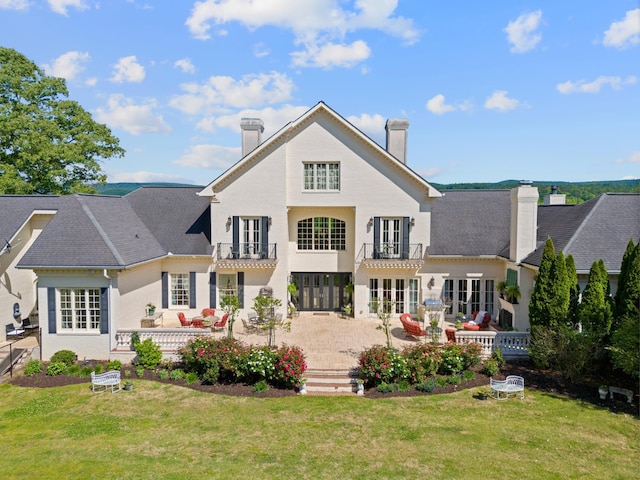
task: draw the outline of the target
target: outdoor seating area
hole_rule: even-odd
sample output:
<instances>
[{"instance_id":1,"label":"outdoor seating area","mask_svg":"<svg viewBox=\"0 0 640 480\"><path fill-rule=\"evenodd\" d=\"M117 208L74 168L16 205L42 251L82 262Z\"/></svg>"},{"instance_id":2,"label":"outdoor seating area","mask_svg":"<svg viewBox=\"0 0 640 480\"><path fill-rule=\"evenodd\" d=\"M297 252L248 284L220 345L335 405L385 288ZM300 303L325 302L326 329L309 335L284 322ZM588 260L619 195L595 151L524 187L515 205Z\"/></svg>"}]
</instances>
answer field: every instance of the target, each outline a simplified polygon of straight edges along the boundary
<instances>
[{"instance_id":1,"label":"outdoor seating area","mask_svg":"<svg viewBox=\"0 0 640 480\"><path fill-rule=\"evenodd\" d=\"M110 389L112 393L120 391L121 373L119 370L112 370L108 372L100 374L96 374L95 372L91 372L91 379L92 391L96 393L104 393Z\"/></svg>"},{"instance_id":2,"label":"outdoor seating area","mask_svg":"<svg viewBox=\"0 0 640 480\"><path fill-rule=\"evenodd\" d=\"M477 331L488 328L491 321L491 317L490 313L483 311L478 312L473 312L472 316L473 320L468 322L463 323L463 330Z\"/></svg>"}]
</instances>

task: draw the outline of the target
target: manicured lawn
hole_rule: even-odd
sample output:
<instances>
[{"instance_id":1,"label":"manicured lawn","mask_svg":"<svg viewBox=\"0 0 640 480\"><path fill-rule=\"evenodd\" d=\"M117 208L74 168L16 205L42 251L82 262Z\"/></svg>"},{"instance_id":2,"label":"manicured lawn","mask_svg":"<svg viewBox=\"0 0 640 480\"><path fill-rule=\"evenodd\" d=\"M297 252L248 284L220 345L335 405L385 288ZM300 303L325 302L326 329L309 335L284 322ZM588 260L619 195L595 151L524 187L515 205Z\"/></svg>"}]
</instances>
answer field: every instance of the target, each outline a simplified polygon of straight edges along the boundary
<instances>
[{"instance_id":1,"label":"manicured lawn","mask_svg":"<svg viewBox=\"0 0 640 480\"><path fill-rule=\"evenodd\" d=\"M352 397L247 398L212 395L177 386L135 379L133 392L92 394L87 384L45 389L0 385L0 432L4 449L0 461L1 478L206 478L397 479L568 478L637 478L640 455L640 424L637 418L568 399L528 390L524 400L480 401L472 398L472 391L408 398L371 399Z\"/></svg>"}]
</instances>

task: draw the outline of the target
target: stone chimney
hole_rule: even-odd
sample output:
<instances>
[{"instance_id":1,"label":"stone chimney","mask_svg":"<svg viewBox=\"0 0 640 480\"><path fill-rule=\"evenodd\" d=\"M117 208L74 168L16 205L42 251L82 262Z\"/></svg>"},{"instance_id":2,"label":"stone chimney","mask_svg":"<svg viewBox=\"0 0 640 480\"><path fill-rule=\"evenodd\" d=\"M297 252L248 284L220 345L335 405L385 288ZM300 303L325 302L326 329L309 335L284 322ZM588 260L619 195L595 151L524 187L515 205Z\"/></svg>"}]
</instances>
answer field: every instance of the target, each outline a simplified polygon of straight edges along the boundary
<instances>
[{"instance_id":1,"label":"stone chimney","mask_svg":"<svg viewBox=\"0 0 640 480\"><path fill-rule=\"evenodd\" d=\"M537 207L539 195L537 187L533 187L531 181L521 181L519 186L511 190L510 252L510 260L518 263L535 250L537 242Z\"/></svg>"},{"instance_id":2,"label":"stone chimney","mask_svg":"<svg viewBox=\"0 0 640 480\"><path fill-rule=\"evenodd\" d=\"M262 134L264 130L264 126L263 121L257 118L242 118L240 122L242 133L242 156L243 158L261 144L262 140Z\"/></svg>"},{"instance_id":3,"label":"stone chimney","mask_svg":"<svg viewBox=\"0 0 640 480\"><path fill-rule=\"evenodd\" d=\"M388 119L385 126L386 134L386 150L397 159L404 164L406 164L407 156L407 131L409 124L408 119Z\"/></svg>"},{"instance_id":4,"label":"stone chimney","mask_svg":"<svg viewBox=\"0 0 640 480\"><path fill-rule=\"evenodd\" d=\"M551 190L551 194L544 196L543 201L543 205L566 205L566 194L558 194L558 188L556 185L552 185Z\"/></svg>"}]
</instances>

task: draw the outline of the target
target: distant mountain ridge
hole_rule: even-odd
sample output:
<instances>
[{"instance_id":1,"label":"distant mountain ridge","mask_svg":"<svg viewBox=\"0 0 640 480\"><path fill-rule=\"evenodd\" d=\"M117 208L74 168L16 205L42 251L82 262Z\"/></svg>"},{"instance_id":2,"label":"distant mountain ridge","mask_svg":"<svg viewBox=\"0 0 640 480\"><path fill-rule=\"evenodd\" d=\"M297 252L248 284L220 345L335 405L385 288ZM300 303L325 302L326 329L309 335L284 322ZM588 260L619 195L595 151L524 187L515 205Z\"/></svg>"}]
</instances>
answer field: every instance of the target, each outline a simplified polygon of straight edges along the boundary
<instances>
[{"instance_id":1,"label":"distant mountain ridge","mask_svg":"<svg viewBox=\"0 0 640 480\"><path fill-rule=\"evenodd\" d=\"M542 181L533 181L532 185L538 187L541 196L549 194L552 186L558 186L558 193L567 195L567 203L581 203L604 193L640 193L640 180L633 180L604 181L582 182ZM99 194L120 196L125 195L141 187L192 187L197 185L174 183L152 182L138 183L130 182L128 183L109 183L105 185L96 187ZM432 186L441 191L471 189L510 189L520 184L520 180L505 180L500 182L490 183L465 183L443 184L429 182Z\"/></svg>"}]
</instances>

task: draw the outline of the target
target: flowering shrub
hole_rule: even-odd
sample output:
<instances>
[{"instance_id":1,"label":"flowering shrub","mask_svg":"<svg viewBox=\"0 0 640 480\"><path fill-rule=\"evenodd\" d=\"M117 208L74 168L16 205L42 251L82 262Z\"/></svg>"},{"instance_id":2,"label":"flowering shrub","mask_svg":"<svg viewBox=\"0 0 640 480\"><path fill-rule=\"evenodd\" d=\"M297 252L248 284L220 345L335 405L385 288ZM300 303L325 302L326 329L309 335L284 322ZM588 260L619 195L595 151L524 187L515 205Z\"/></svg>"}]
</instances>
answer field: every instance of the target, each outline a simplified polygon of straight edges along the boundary
<instances>
[{"instance_id":1,"label":"flowering shrub","mask_svg":"<svg viewBox=\"0 0 640 480\"><path fill-rule=\"evenodd\" d=\"M359 361L360 377L368 387L375 387L383 382L391 384L398 380L409 378L410 372L407 361L395 348L379 345L375 345L360 354Z\"/></svg>"},{"instance_id":2,"label":"flowering shrub","mask_svg":"<svg viewBox=\"0 0 640 480\"><path fill-rule=\"evenodd\" d=\"M261 380L271 381L274 376L277 357L276 353L266 346L256 347L258 346L252 346L244 357L243 361L239 366L242 380L246 383L251 384L255 383Z\"/></svg>"},{"instance_id":3,"label":"flowering shrub","mask_svg":"<svg viewBox=\"0 0 640 480\"><path fill-rule=\"evenodd\" d=\"M407 365L409 372L409 377L412 383L422 383L427 378L436 374L442 360L439 346L427 343L405 347L402 354L407 360Z\"/></svg>"},{"instance_id":4,"label":"flowering shrub","mask_svg":"<svg viewBox=\"0 0 640 480\"><path fill-rule=\"evenodd\" d=\"M274 384L288 388L292 388L301 381L303 374L307 368L304 353L299 347L283 345L277 351L277 358L275 366Z\"/></svg>"},{"instance_id":5,"label":"flowering shrub","mask_svg":"<svg viewBox=\"0 0 640 480\"><path fill-rule=\"evenodd\" d=\"M482 349L480 345L474 342L461 345L461 352L463 364L463 370L468 370L475 366L479 364L481 359L481 351Z\"/></svg>"},{"instance_id":6,"label":"flowering shrub","mask_svg":"<svg viewBox=\"0 0 640 480\"><path fill-rule=\"evenodd\" d=\"M464 367L464 364L462 352L462 346L450 342L442 347L441 353L442 361L440 365L438 373L445 375L449 375L458 373L462 371Z\"/></svg>"},{"instance_id":7,"label":"flowering shrub","mask_svg":"<svg viewBox=\"0 0 640 480\"><path fill-rule=\"evenodd\" d=\"M243 344L234 339L226 338L196 337L178 352L183 360L186 371L196 373L201 380L210 382L235 383L239 382L243 374L241 366L249 350Z\"/></svg>"},{"instance_id":8,"label":"flowering shrub","mask_svg":"<svg viewBox=\"0 0 640 480\"><path fill-rule=\"evenodd\" d=\"M234 383L243 382L251 385L265 379L270 384L287 388L291 388L301 380L303 374L307 367L304 354L299 347L291 347L284 345L275 350L267 346L246 346L235 339L198 337L189 342L186 346L179 350L184 364L185 371L196 373L201 380L206 383Z\"/></svg>"}]
</instances>

